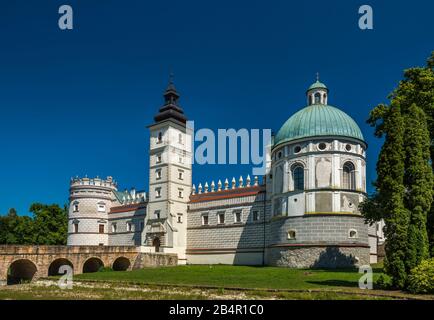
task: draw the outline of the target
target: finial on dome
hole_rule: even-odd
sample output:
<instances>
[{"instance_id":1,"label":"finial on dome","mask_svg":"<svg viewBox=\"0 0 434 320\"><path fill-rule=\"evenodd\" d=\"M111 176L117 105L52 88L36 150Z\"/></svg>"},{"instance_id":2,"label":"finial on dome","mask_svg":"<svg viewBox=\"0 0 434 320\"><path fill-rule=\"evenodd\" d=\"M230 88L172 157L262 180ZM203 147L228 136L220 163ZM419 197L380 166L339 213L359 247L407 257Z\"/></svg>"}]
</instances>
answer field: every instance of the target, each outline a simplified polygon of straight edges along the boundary
<instances>
[{"instance_id":1,"label":"finial on dome","mask_svg":"<svg viewBox=\"0 0 434 320\"><path fill-rule=\"evenodd\" d=\"M316 81L319 82L319 72L316 72Z\"/></svg>"}]
</instances>

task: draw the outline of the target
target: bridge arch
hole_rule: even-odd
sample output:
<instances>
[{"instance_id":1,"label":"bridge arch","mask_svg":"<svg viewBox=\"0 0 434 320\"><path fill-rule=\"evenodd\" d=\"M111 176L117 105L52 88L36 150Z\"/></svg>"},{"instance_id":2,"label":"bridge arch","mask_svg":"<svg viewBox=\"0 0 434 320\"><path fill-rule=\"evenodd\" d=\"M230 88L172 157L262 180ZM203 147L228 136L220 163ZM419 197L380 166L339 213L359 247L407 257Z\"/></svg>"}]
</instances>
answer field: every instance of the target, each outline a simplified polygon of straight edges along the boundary
<instances>
[{"instance_id":1,"label":"bridge arch","mask_svg":"<svg viewBox=\"0 0 434 320\"><path fill-rule=\"evenodd\" d=\"M119 257L113 262L112 267L112 269L115 271L125 271L129 269L131 265L131 263L129 259L125 257Z\"/></svg>"},{"instance_id":2,"label":"bridge arch","mask_svg":"<svg viewBox=\"0 0 434 320\"><path fill-rule=\"evenodd\" d=\"M8 269L7 280L7 284L10 285L19 284L23 282L30 282L34 277L37 272L37 267L31 260L25 259L18 259L11 263Z\"/></svg>"},{"instance_id":3,"label":"bridge arch","mask_svg":"<svg viewBox=\"0 0 434 320\"><path fill-rule=\"evenodd\" d=\"M58 259L54 259L50 264L48 270L48 276L51 276L60 275L59 270L61 266L67 265L74 269L72 262L65 258L56 258Z\"/></svg>"},{"instance_id":4,"label":"bridge arch","mask_svg":"<svg viewBox=\"0 0 434 320\"><path fill-rule=\"evenodd\" d=\"M84 262L83 267L83 273L90 273L99 271L100 269L104 267L104 265L103 261L99 258L95 257L91 257Z\"/></svg>"}]
</instances>

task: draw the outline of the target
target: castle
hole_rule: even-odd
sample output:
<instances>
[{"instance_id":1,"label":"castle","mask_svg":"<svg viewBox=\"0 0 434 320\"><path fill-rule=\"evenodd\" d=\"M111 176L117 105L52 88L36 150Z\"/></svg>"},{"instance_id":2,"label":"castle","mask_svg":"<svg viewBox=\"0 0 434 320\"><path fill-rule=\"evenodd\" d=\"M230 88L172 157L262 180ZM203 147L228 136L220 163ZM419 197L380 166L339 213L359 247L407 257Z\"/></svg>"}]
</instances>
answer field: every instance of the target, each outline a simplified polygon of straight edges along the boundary
<instances>
[{"instance_id":1,"label":"castle","mask_svg":"<svg viewBox=\"0 0 434 320\"><path fill-rule=\"evenodd\" d=\"M134 190L119 191L113 178L71 178L68 230L68 245L137 246L144 252L177 253L179 264L220 264L267 265L294 267L320 267L331 268L370 264L377 261L377 245L384 241L381 224L366 225L357 207L366 195L366 144L357 123L341 110L328 104L328 88L318 80L307 89L307 105L289 118L274 137L268 156L271 160L263 177L248 177L201 184L196 188L192 181L192 134L186 126L187 119L179 103L179 95L171 80L164 94L164 104L154 118L154 123L148 126L150 133L149 166L149 188L147 193Z\"/></svg>"}]
</instances>

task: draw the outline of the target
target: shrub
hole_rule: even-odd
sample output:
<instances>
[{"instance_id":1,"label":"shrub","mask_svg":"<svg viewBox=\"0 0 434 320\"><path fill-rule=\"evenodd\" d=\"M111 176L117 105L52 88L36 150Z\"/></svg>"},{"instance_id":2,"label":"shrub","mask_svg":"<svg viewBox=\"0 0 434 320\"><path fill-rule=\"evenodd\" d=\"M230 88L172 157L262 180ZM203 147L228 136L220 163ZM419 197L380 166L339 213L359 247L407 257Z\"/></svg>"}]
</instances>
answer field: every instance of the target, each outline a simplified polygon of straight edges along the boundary
<instances>
[{"instance_id":1,"label":"shrub","mask_svg":"<svg viewBox=\"0 0 434 320\"><path fill-rule=\"evenodd\" d=\"M113 271L113 269L109 267L100 267L98 271L99 272L109 272Z\"/></svg>"},{"instance_id":2,"label":"shrub","mask_svg":"<svg viewBox=\"0 0 434 320\"><path fill-rule=\"evenodd\" d=\"M408 279L408 285L407 289L413 293L434 293L434 258L424 260L416 267L412 269L410 275Z\"/></svg>"},{"instance_id":3,"label":"shrub","mask_svg":"<svg viewBox=\"0 0 434 320\"><path fill-rule=\"evenodd\" d=\"M391 289L392 287L392 281L391 277L385 274L381 274L375 283L375 287L379 289L385 289L383 290Z\"/></svg>"}]
</instances>

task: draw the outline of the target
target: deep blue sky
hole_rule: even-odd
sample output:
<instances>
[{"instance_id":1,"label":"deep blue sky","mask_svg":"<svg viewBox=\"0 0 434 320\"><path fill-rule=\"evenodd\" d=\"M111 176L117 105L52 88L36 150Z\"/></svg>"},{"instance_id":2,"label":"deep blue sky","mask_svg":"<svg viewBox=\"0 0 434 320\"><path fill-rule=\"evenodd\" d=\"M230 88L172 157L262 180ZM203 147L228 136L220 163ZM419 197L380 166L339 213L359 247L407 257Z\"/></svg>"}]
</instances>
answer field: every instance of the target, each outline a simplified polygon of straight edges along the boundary
<instances>
[{"instance_id":1,"label":"deep blue sky","mask_svg":"<svg viewBox=\"0 0 434 320\"><path fill-rule=\"evenodd\" d=\"M190 119L196 120L196 128L271 128L276 132L290 115L305 105L305 90L314 81L317 70L330 90L329 103L338 106L358 122L368 143L368 184L375 178L375 165L381 142L373 137L373 130L364 123L370 109L378 103L387 102L387 96L402 77L402 70L410 66L423 65L434 46L433 1L252 1L189 1L129 1L125 0L47 1L0 1L0 151L0 214L15 206L21 214L26 214L31 203L36 202L63 204L67 202L70 176L114 176L122 188L148 189L148 132L146 128L162 103L162 93L167 83L169 70L173 69L183 108ZM251 172L250 166L194 166L194 182L244 175ZM57 26L58 9L61 4L71 4L74 10L74 31L60 31ZM358 7L369 3L374 9L374 30L364 32L358 28Z\"/></svg>"}]
</instances>

